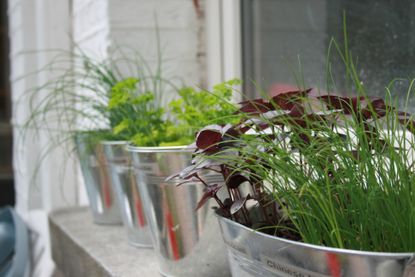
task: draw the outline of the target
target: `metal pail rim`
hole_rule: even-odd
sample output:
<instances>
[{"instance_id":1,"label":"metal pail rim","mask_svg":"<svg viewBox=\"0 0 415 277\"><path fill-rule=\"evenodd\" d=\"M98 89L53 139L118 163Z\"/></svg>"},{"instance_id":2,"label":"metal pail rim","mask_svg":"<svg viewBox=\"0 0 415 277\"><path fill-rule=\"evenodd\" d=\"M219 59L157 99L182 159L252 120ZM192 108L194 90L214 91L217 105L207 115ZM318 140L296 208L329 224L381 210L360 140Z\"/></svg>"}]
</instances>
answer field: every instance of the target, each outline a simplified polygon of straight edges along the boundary
<instances>
[{"instance_id":1,"label":"metal pail rim","mask_svg":"<svg viewBox=\"0 0 415 277\"><path fill-rule=\"evenodd\" d=\"M260 236L266 237L289 244L293 246L328 252L335 253L352 255L365 256L369 256L399 259L402 258L410 258L414 257L414 252L395 252L397 253L389 252L377 252L356 250L336 248L332 247L328 247L317 245L301 242L294 241L274 236L260 232L245 226L239 223L224 217L218 213L219 209L214 213L220 221L224 221L228 224L233 225Z\"/></svg>"},{"instance_id":2,"label":"metal pail rim","mask_svg":"<svg viewBox=\"0 0 415 277\"><path fill-rule=\"evenodd\" d=\"M135 146L129 143L126 147L127 151L131 152L144 153L149 153L178 152L194 152L195 148L187 146L188 145L176 146L157 146L149 147Z\"/></svg>"},{"instance_id":3,"label":"metal pail rim","mask_svg":"<svg viewBox=\"0 0 415 277\"><path fill-rule=\"evenodd\" d=\"M102 144L105 145L126 145L128 142L124 140L103 140L99 142Z\"/></svg>"}]
</instances>

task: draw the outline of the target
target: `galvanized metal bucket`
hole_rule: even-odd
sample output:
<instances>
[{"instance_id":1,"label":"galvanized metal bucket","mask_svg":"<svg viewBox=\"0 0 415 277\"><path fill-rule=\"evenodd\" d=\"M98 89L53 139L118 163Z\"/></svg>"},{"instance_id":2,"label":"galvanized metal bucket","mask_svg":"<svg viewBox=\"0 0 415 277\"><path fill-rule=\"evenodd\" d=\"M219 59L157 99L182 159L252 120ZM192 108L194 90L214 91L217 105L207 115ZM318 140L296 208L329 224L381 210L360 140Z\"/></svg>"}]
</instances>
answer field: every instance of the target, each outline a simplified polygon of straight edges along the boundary
<instances>
[{"instance_id":1,"label":"galvanized metal bucket","mask_svg":"<svg viewBox=\"0 0 415 277\"><path fill-rule=\"evenodd\" d=\"M81 168L85 183L90 207L91 208L94 222L98 224L121 224L121 217L116 198L112 188L110 177L109 177L107 164L105 159L102 145L98 143L92 142L88 133L80 133L75 136L75 143L80 162Z\"/></svg>"},{"instance_id":2,"label":"galvanized metal bucket","mask_svg":"<svg viewBox=\"0 0 415 277\"><path fill-rule=\"evenodd\" d=\"M307 276L314 277L403 277L415 276L415 263L413 253L386 253L368 252L324 247L282 239L253 230L233 221L218 215L219 222L224 240L227 247L228 255L233 276L242 277L260 276L267 277Z\"/></svg>"},{"instance_id":3,"label":"galvanized metal bucket","mask_svg":"<svg viewBox=\"0 0 415 277\"><path fill-rule=\"evenodd\" d=\"M125 148L127 143L124 141L102 141L101 143L103 147L106 159L108 163L110 177L117 197L124 226L127 232L128 240L130 244L139 247L152 247L150 232L144 213L142 200L137 188L136 181L131 164L130 157Z\"/></svg>"},{"instance_id":4,"label":"galvanized metal bucket","mask_svg":"<svg viewBox=\"0 0 415 277\"><path fill-rule=\"evenodd\" d=\"M224 245L221 240L218 223L208 204L196 211L196 206L203 193L203 185L199 183L188 183L179 185L178 181L164 181L167 177L180 171L191 163L192 150L184 147L136 147L128 146L127 149L131 155L136 174L138 187L143 198L144 210L149 223L155 250L158 260L161 274L165 276L181 276L185 277L204 276L230 276L230 272ZM223 181L218 174L205 177L207 182L214 182Z\"/></svg>"}]
</instances>

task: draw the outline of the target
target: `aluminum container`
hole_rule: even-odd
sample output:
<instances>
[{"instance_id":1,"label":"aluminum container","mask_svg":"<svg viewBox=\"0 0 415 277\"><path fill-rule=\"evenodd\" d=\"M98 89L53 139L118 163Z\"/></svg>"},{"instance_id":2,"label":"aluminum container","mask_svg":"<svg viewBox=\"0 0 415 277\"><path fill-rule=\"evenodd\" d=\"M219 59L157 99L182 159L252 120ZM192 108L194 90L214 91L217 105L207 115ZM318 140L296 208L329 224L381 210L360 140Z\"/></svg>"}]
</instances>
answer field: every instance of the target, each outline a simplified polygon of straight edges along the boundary
<instances>
[{"instance_id":1,"label":"aluminum container","mask_svg":"<svg viewBox=\"0 0 415 277\"><path fill-rule=\"evenodd\" d=\"M324 247L287 240L255 231L231 220L218 215L221 230L226 245L232 273L236 277L251 277L255 276L270 277L285 277L289 276L308 277L403 277L415 276L415 262L413 253L386 253L368 252Z\"/></svg>"},{"instance_id":2,"label":"aluminum container","mask_svg":"<svg viewBox=\"0 0 415 277\"><path fill-rule=\"evenodd\" d=\"M129 155L125 149L126 143L125 141L102 141L101 143L103 147L105 156L108 164L109 172L112 182L113 188L117 197L124 226L127 232L128 240L131 245L139 247L152 247L149 228L144 213L143 206L140 194L139 194Z\"/></svg>"},{"instance_id":3,"label":"aluminum container","mask_svg":"<svg viewBox=\"0 0 415 277\"><path fill-rule=\"evenodd\" d=\"M98 224L121 224L121 217L117 201L111 185L111 181L108 173L108 169L104 155L102 144L91 142L90 136L86 133L80 133L75 136L75 143L80 162L82 174L83 175L90 206L92 213L94 222Z\"/></svg>"},{"instance_id":4,"label":"aluminum container","mask_svg":"<svg viewBox=\"0 0 415 277\"><path fill-rule=\"evenodd\" d=\"M143 201L145 214L148 220L155 250L158 260L160 273L164 276L198 277L207 276L216 276L220 277L230 276L230 272L225 248L220 236L219 225L209 205L204 206L196 211L195 207L203 194L203 185L199 183L188 183L179 185L178 181L165 181L166 177L178 172L190 164L193 150L182 147L136 147L128 146L127 149L131 154L133 165L136 171L137 182ZM205 176L206 182L219 182L223 181L218 174Z\"/></svg>"}]
</instances>

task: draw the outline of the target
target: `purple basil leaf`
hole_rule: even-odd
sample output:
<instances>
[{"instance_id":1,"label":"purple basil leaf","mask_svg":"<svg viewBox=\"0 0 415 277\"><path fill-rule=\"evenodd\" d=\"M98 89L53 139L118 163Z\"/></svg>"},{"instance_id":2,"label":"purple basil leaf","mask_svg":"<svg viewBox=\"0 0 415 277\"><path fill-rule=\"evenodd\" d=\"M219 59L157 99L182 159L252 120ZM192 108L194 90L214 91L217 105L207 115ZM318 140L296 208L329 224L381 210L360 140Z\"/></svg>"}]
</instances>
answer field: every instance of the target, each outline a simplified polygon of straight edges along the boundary
<instances>
[{"instance_id":1,"label":"purple basil leaf","mask_svg":"<svg viewBox=\"0 0 415 277\"><path fill-rule=\"evenodd\" d=\"M373 109L377 119L378 118L386 116L387 112L390 111L394 111L395 109L396 108L386 105L386 104L382 98L376 98L372 100L371 105L373 108ZM405 113L397 112L398 116L401 114L407 114ZM371 115L373 115L372 113Z\"/></svg>"},{"instance_id":2,"label":"purple basil leaf","mask_svg":"<svg viewBox=\"0 0 415 277\"><path fill-rule=\"evenodd\" d=\"M284 110L291 110L293 107L301 98L306 96L312 89L310 88L311 89L303 90L289 91L280 93L276 95L272 98L273 103L274 103L280 108Z\"/></svg>"},{"instance_id":3,"label":"purple basil leaf","mask_svg":"<svg viewBox=\"0 0 415 277\"><path fill-rule=\"evenodd\" d=\"M231 124L227 124L221 128L220 131L222 135L226 134L228 131L229 133L231 129L232 131L233 126Z\"/></svg>"},{"instance_id":4,"label":"purple basil leaf","mask_svg":"<svg viewBox=\"0 0 415 277\"><path fill-rule=\"evenodd\" d=\"M260 117L265 119L268 120L278 117L287 115L290 111L291 110L276 110L272 111L269 111L265 113L261 114L261 116Z\"/></svg>"},{"instance_id":5,"label":"purple basil leaf","mask_svg":"<svg viewBox=\"0 0 415 277\"><path fill-rule=\"evenodd\" d=\"M254 99L256 100L252 100L244 101L240 103L241 107L239 110L240 112L252 114L260 114L274 109L273 105L268 102L267 102L262 99Z\"/></svg>"},{"instance_id":6,"label":"purple basil leaf","mask_svg":"<svg viewBox=\"0 0 415 277\"><path fill-rule=\"evenodd\" d=\"M241 134L239 131L232 126L229 128L223 133L222 141L224 142L220 145L223 147L231 147L235 145L235 139L239 138Z\"/></svg>"},{"instance_id":7,"label":"purple basil leaf","mask_svg":"<svg viewBox=\"0 0 415 277\"><path fill-rule=\"evenodd\" d=\"M298 104L297 105L293 105L288 114L289 116L295 118L295 117L299 118L297 117L301 117L305 114L305 110L304 107Z\"/></svg>"},{"instance_id":8,"label":"purple basil leaf","mask_svg":"<svg viewBox=\"0 0 415 277\"><path fill-rule=\"evenodd\" d=\"M180 176L181 172L184 172L182 171L177 173L175 173L167 177L165 180L167 182L171 180Z\"/></svg>"},{"instance_id":9,"label":"purple basil leaf","mask_svg":"<svg viewBox=\"0 0 415 277\"><path fill-rule=\"evenodd\" d=\"M398 110L397 114L399 117L400 118L407 118L411 117L411 114L405 112L399 111Z\"/></svg>"},{"instance_id":10,"label":"purple basil leaf","mask_svg":"<svg viewBox=\"0 0 415 277\"><path fill-rule=\"evenodd\" d=\"M374 98L371 102L371 104L375 110L382 109L380 110L385 110L387 107L384 100L381 98Z\"/></svg>"},{"instance_id":11,"label":"purple basil leaf","mask_svg":"<svg viewBox=\"0 0 415 277\"><path fill-rule=\"evenodd\" d=\"M226 198L223 202L224 206L226 209L230 209L233 203L232 199L230 198Z\"/></svg>"},{"instance_id":12,"label":"purple basil leaf","mask_svg":"<svg viewBox=\"0 0 415 277\"><path fill-rule=\"evenodd\" d=\"M228 176L227 183L228 187L234 189L238 188L239 186L240 185L245 182L249 180L244 176L240 174L235 174L229 177Z\"/></svg>"},{"instance_id":13,"label":"purple basil leaf","mask_svg":"<svg viewBox=\"0 0 415 277\"><path fill-rule=\"evenodd\" d=\"M238 212L245 204L249 196L248 194L246 197L238 199L235 201L233 203L230 209L230 212L232 215Z\"/></svg>"},{"instance_id":14,"label":"purple basil leaf","mask_svg":"<svg viewBox=\"0 0 415 277\"><path fill-rule=\"evenodd\" d=\"M404 117L400 116L398 120L399 120L400 124L404 125L407 130L413 134L415 134L415 121L405 116Z\"/></svg>"},{"instance_id":15,"label":"purple basil leaf","mask_svg":"<svg viewBox=\"0 0 415 277\"><path fill-rule=\"evenodd\" d=\"M223 135L224 135L225 138L238 138L241 134L234 126L230 125L230 128L226 129Z\"/></svg>"},{"instance_id":16,"label":"purple basil leaf","mask_svg":"<svg viewBox=\"0 0 415 277\"><path fill-rule=\"evenodd\" d=\"M218 191L222 186L223 185L214 184L205 188L204 193L202 197L199 201L195 210L197 210L201 208L208 200L215 196Z\"/></svg>"},{"instance_id":17,"label":"purple basil leaf","mask_svg":"<svg viewBox=\"0 0 415 277\"><path fill-rule=\"evenodd\" d=\"M193 164L185 168L180 172L178 177L182 178L180 179L185 179L189 178L193 176L200 171L200 169L196 167L197 166Z\"/></svg>"},{"instance_id":18,"label":"purple basil leaf","mask_svg":"<svg viewBox=\"0 0 415 277\"><path fill-rule=\"evenodd\" d=\"M201 181L197 178L196 178L193 176L190 177L177 184L176 186L180 186L184 184L191 183L200 183Z\"/></svg>"},{"instance_id":19,"label":"purple basil leaf","mask_svg":"<svg viewBox=\"0 0 415 277\"><path fill-rule=\"evenodd\" d=\"M202 149L207 151L208 152L216 151L219 150L218 143L220 143L222 139L222 135L220 131L214 130L206 129L199 132L196 138L196 144L199 149Z\"/></svg>"},{"instance_id":20,"label":"purple basil leaf","mask_svg":"<svg viewBox=\"0 0 415 277\"><path fill-rule=\"evenodd\" d=\"M344 112L347 116L347 114L358 113L358 103L364 103L365 97L361 96L362 97L342 97L334 95L324 95L322 96L318 96L317 99L319 99L325 102L329 108L339 109L343 109Z\"/></svg>"},{"instance_id":21,"label":"purple basil leaf","mask_svg":"<svg viewBox=\"0 0 415 277\"><path fill-rule=\"evenodd\" d=\"M205 159L204 161L196 165L196 168L199 169L206 169L211 168L213 167L222 165L223 163L222 161L211 159Z\"/></svg>"}]
</instances>

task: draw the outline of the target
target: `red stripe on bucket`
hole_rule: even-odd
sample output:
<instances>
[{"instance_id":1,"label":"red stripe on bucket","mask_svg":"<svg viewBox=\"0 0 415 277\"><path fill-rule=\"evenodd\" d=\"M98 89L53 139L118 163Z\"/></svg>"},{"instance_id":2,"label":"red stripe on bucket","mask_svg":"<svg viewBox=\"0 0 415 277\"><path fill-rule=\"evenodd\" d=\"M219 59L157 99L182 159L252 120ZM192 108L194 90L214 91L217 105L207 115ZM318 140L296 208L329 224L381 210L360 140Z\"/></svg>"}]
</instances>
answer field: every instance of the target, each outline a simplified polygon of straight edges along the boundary
<instances>
[{"instance_id":1,"label":"red stripe on bucket","mask_svg":"<svg viewBox=\"0 0 415 277\"><path fill-rule=\"evenodd\" d=\"M111 207L111 202L112 202L111 198L111 194L110 189L108 182L105 182L103 186L104 200L106 207L109 208Z\"/></svg>"},{"instance_id":2,"label":"red stripe on bucket","mask_svg":"<svg viewBox=\"0 0 415 277\"><path fill-rule=\"evenodd\" d=\"M138 196L134 195L134 202L137 215L138 223L140 227L144 227L145 225L145 221L142 207L140 199Z\"/></svg>"},{"instance_id":3,"label":"red stripe on bucket","mask_svg":"<svg viewBox=\"0 0 415 277\"><path fill-rule=\"evenodd\" d=\"M180 259L179 248L177 242L176 235L174 229L173 222L173 218L170 212L167 211L166 214L166 219L168 231L168 235L171 245L172 252L173 256L173 260L178 260Z\"/></svg>"},{"instance_id":4,"label":"red stripe on bucket","mask_svg":"<svg viewBox=\"0 0 415 277\"><path fill-rule=\"evenodd\" d=\"M336 254L332 253L327 253L327 261L330 272L332 277L340 277L341 275L340 276L341 271L340 262Z\"/></svg>"}]
</instances>

